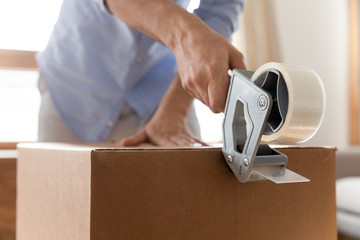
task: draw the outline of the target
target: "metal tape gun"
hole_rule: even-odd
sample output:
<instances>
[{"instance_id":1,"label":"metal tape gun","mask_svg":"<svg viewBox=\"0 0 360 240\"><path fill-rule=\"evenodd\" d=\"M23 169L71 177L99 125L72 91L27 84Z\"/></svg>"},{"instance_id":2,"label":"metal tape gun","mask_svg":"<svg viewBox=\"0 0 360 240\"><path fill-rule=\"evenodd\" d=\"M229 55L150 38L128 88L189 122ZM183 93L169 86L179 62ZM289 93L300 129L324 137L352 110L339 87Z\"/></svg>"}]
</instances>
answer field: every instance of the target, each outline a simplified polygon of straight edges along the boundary
<instances>
[{"instance_id":1,"label":"metal tape gun","mask_svg":"<svg viewBox=\"0 0 360 240\"><path fill-rule=\"evenodd\" d=\"M222 151L228 165L240 182L244 183L251 180L268 179L276 183L305 182L310 180L286 168L288 160L287 156L270 147L267 143L285 144L287 145L306 141L314 135L321 124L325 110L325 91L320 77L309 68L276 63L267 63L254 72L234 69L230 82L225 109L225 116L223 124L223 135L224 143Z\"/></svg>"}]
</instances>

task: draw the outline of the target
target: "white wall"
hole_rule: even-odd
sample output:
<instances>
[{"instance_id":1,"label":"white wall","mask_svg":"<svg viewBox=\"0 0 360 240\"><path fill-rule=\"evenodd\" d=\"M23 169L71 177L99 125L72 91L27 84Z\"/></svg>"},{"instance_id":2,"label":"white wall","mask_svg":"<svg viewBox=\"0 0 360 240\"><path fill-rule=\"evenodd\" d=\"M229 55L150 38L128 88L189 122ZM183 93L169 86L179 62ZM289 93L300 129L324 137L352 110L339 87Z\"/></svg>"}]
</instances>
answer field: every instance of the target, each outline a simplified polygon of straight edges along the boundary
<instances>
[{"instance_id":1,"label":"white wall","mask_svg":"<svg viewBox=\"0 0 360 240\"><path fill-rule=\"evenodd\" d=\"M325 118L321 128L312 140L306 143L306 145L334 145L339 147L346 146L348 142L348 67L347 40L348 42L347 1L343 0L332 1L324 0L274 0L274 7L280 44L281 57L285 63L308 66L318 73L324 83L327 95L327 108Z\"/></svg>"}]
</instances>

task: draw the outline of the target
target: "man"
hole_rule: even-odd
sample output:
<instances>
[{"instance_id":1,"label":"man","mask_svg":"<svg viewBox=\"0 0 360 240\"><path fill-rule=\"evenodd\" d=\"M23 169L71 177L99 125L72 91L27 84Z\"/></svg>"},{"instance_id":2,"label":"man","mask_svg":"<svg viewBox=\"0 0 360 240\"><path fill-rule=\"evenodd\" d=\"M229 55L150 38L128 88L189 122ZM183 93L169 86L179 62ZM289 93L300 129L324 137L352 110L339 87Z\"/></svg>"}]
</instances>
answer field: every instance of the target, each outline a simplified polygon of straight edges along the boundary
<instances>
[{"instance_id":1,"label":"man","mask_svg":"<svg viewBox=\"0 0 360 240\"><path fill-rule=\"evenodd\" d=\"M198 98L214 112L223 112L228 86L227 75L228 69L245 68L242 54L234 48L228 40L236 27L238 15L243 6L242 0L202 0L198 9L192 14L186 11L189 0L170 1L166 0L64 0L59 18L47 47L38 59L41 72L40 89L42 96L39 124L39 141L93 142L119 141L126 146L147 142L163 146L189 146L203 143L193 135L199 135L192 107L193 97ZM137 132L139 126L143 127Z\"/></svg>"}]
</instances>

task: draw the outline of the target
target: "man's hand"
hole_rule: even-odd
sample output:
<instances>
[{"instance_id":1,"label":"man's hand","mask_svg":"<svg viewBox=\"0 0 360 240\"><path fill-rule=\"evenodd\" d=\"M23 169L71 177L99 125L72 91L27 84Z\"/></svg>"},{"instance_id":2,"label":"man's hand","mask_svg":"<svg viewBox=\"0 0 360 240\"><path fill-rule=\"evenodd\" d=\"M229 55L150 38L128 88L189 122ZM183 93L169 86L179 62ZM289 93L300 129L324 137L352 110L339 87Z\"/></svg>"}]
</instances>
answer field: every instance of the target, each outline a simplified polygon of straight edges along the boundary
<instances>
[{"instance_id":1,"label":"man's hand","mask_svg":"<svg viewBox=\"0 0 360 240\"><path fill-rule=\"evenodd\" d=\"M153 117L144 127L140 132L130 137L123 139L121 143L124 146L133 146L141 143L150 142L156 145L168 147L185 146L198 146L207 145L207 144L195 138L190 134L186 124L186 120L189 109L194 99L183 89L178 75L177 74L169 89L165 95Z\"/></svg>"},{"instance_id":2,"label":"man's hand","mask_svg":"<svg viewBox=\"0 0 360 240\"><path fill-rule=\"evenodd\" d=\"M187 33L184 33L179 43L174 45L173 51L176 58L178 69L182 82L184 88L194 97L200 100L214 112L216 113L224 111L227 93L229 84L228 77L228 69L246 69L243 56L229 41L209 28L199 20L194 22ZM197 18L195 15L191 17Z\"/></svg>"},{"instance_id":3,"label":"man's hand","mask_svg":"<svg viewBox=\"0 0 360 240\"><path fill-rule=\"evenodd\" d=\"M182 83L185 89L190 92L192 96L197 98L205 104L214 112L223 112L229 83L227 75L228 70L238 68L245 69L243 55L224 38L220 35L211 29L198 17L188 12L172 1L166 0L106 0L108 9L130 26L167 46L174 53Z\"/></svg>"},{"instance_id":4,"label":"man's hand","mask_svg":"<svg viewBox=\"0 0 360 240\"><path fill-rule=\"evenodd\" d=\"M160 110L156 112L153 118L136 134L122 140L120 145L127 146L133 146L138 145L142 143L151 143L158 146L169 147L207 146L207 144L193 137L189 132L186 125L186 119L180 116L181 117L174 116L173 114L165 113Z\"/></svg>"}]
</instances>

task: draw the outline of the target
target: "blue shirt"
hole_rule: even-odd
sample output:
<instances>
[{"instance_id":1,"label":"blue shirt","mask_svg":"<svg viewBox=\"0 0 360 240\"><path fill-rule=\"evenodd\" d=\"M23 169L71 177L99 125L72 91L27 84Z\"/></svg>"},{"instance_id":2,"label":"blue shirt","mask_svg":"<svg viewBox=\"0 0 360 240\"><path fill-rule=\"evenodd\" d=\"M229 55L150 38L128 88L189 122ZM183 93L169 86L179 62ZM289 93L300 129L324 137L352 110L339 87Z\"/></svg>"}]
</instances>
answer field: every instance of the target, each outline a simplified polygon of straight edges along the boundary
<instances>
[{"instance_id":1,"label":"blue shirt","mask_svg":"<svg viewBox=\"0 0 360 240\"><path fill-rule=\"evenodd\" d=\"M128 26L118 18L108 12L102 0L64 0L59 17L47 46L37 58L41 73L46 83L56 107L63 120L75 135L86 142L103 142L107 140L125 104L130 105L139 116L142 125L148 121L154 112L176 73L176 65L174 56L168 48L133 29ZM243 6L243 0L202 0L198 9L194 11L207 25L228 39L237 26L237 17ZM176 2L184 8L188 6L190 0L177 0Z\"/></svg>"}]
</instances>

